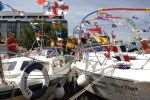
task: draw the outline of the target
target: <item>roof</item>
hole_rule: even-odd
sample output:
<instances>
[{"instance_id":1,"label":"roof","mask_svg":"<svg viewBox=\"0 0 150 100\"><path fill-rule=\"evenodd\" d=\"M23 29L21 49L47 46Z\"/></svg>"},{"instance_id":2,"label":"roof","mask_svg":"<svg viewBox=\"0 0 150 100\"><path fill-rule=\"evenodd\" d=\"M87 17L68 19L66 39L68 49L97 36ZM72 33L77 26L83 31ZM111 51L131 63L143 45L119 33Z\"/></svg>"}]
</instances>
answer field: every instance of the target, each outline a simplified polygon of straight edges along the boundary
<instances>
[{"instance_id":1,"label":"roof","mask_svg":"<svg viewBox=\"0 0 150 100\"><path fill-rule=\"evenodd\" d=\"M50 21L51 20L66 20L62 17L64 16L57 16L52 19L50 19L48 15L46 15L42 12L20 12L23 14L19 14L19 12L6 11L2 11L1 13L0 11L0 21L5 21L3 20L12 21L20 20L23 21L27 21L36 20L34 19L39 20L44 20L42 19Z\"/></svg>"},{"instance_id":2,"label":"roof","mask_svg":"<svg viewBox=\"0 0 150 100\"><path fill-rule=\"evenodd\" d=\"M18 16L19 14L19 12L6 11L2 11L1 13L0 11L0 16ZM47 16L43 14L45 13L39 12L23 12L24 14L24 16L30 16L28 15L33 16Z\"/></svg>"}]
</instances>

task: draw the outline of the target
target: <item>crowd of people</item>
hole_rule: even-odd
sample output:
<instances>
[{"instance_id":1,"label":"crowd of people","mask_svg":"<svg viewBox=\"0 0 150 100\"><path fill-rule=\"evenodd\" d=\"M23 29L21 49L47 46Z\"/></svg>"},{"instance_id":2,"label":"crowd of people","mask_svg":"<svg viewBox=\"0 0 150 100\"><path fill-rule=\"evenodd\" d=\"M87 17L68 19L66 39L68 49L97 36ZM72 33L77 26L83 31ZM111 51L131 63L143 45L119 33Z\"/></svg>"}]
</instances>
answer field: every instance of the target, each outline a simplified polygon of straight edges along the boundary
<instances>
[{"instance_id":1,"label":"crowd of people","mask_svg":"<svg viewBox=\"0 0 150 100\"><path fill-rule=\"evenodd\" d=\"M1 49L2 47L6 49L2 49L0 50L7 51L8 56L11 56L9 57L16 55L16 53L20 51L20 45L19 47L15 37L15 34L11 32L8 32L7 35L6 39L5 37L4 39L1 33L0 34L0 45ZM50 42L46 44L48 44L47 47L59 47L65 49L66 52L71 52L73 48L74 49L78 43L78 39L76 38L71 37L66 40L65 40L62 38L57 37L56 39L50 39L47 41L45 42ZM37 41L38 45L37 46L35 42L35 46L32 47L35 47L30 49L32 49L40 47L42 39L41 39L39 35L35 35L36 40L34 41ZM84 42L86 41L81 40Z\"/></svg>"}]
</instances>

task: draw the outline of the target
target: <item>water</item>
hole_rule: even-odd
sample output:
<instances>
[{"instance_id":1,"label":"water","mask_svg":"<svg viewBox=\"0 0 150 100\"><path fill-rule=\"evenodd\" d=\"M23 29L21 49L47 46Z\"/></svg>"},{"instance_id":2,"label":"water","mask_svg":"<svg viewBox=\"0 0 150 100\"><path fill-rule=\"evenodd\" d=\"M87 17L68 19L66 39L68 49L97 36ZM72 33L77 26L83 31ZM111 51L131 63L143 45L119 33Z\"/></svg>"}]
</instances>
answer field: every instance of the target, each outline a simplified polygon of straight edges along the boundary
<instances>
[{"instance_id":1,"label":"water","mask_svg":"<svg viewBox=\"0 0 150 100\"><path fill-rule=\"evenodd\" d=\"M66 94L65 95L62 99L55 99L57 98L53 99L50 99L50 98L46 100L68 100L69 99L77 93L82 90L82 88L76 85L76 86L72 83L66 83L64 87L65 89ZM95 95L93 95L93 94L86 91L87 92L85 92L75 99L73 100L106 100ZM4 99L7 100L27 100L27 99L20 95L21 96L12 97L8 99Z\"/></svg>"},{"instance_id":2,"label":"water","mask_svg":"<svg viewBox=\"0 0 150 100\"><path fill-rule=\"evenodd\" d=\"M92 94L88 92L86 92L79 97L74 100L106 100L104 99L99 97ZM18 97L13 97L5 100L28 100L26 99L22 96L16 96ZM67 98L59 99L62 100L68 100L69 96ZM57 99L52 99L54 100L59 100ZM50 100L51 100L51 99L47 99Z\"/></svg>"},{"instance_id":3,"label":"water","mask_svg":"<svg viewBox=\"0 0 150 100\"><path fill-rule=\"evenodd\" d=\"M75 83L69 83L65 84L64 88L65 86L65 90L67 93L64 97L64 98L60 100L68 100L69 99L77 93L79 93L83 88L76 85L73 84ZM99 97L95 95L94 95L91 93L87 91L85 91L85 92L75 99L76 100L106 100L104 99Z\"/></svg>"}]
</instances>

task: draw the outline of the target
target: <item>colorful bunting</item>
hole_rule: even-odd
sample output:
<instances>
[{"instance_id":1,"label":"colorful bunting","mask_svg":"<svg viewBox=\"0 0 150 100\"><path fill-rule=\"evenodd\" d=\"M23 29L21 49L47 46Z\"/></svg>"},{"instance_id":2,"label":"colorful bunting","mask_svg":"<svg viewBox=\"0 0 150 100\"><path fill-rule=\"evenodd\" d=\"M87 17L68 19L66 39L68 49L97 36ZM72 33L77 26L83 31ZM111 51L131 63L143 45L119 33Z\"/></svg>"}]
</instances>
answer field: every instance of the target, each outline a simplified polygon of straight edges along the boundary
<instances>
[{"instance_id":1,"label":"colorful bunting","mask_svg":"<svg viewBox=\"0 0 150 100\"><path fill-rule=\"evenodd\" d=\"M58 3L55 1L54 1L51 6L51 11L50 11L52 16L57 16L58 14Z\"/></svg>"},{"instance_id":2,"label":"colorful bunting","mask_svg":"<svg viewBox=\"0 0 150 100\"><path fill-rule=\"evenodd\" d=\"M62 16L66 14L67 14L68 10L69 10L69 6L66 4L65 3L63 0L53 0L51 3L47 1L46 0L47 4L46 2L43 7L44 9L45 14L50 16L48 17L51 18L52 18L56 16Z\"/></svg>"},{"instance_id":3,"label":"colorful bunting","mask_svg":"<svg viewBox=\"0 0 150 100\"><path fill-rule=\"evenodd\" d=\"M88 28L87 31L91 33L100 33L101 35L102 31L101 27L95 27L93 28Z\"/></svg>"},{"instance_id":4,"label":"colorful bunting","mask_svg":"<svg viewBox=\"0 0 150 100\"><path fill-rule=\"evenodd\" d=\"M103 45L109 44L109 37L107 36L93 36L97 42Z\"/></svg>"}]
</instances>

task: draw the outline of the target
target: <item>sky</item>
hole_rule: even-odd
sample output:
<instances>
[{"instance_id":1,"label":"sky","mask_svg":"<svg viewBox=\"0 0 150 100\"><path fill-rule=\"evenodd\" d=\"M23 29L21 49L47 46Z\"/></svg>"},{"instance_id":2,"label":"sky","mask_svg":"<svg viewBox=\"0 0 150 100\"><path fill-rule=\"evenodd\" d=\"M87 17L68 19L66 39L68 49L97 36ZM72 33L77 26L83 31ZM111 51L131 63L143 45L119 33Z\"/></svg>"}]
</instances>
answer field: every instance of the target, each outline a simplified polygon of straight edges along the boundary
<instances>
[{"instance_id":1,"label":"sky","mask_svg":"<svg viewBox=\"0 0 150 100\"><path fill-rule=\"evenodd\" d=\"M150 8L150 0L64 0L68 5L69 3L70 9L68 13L65 17L68 21L69 30L69 34L71 35L74 27L79 24L81 20L84 16L92 11L93 11L99 8L116 7L145 7ZM13 7L19 10L25 11L28 12L41 12L43 7L36 4L36 0L0 0L4 3L7 3ZM145 33L144 35L145 37L149 36L150 38L150 33ZM150 15L149 16L150 18Z\"/></svg>"}]
</instances>

